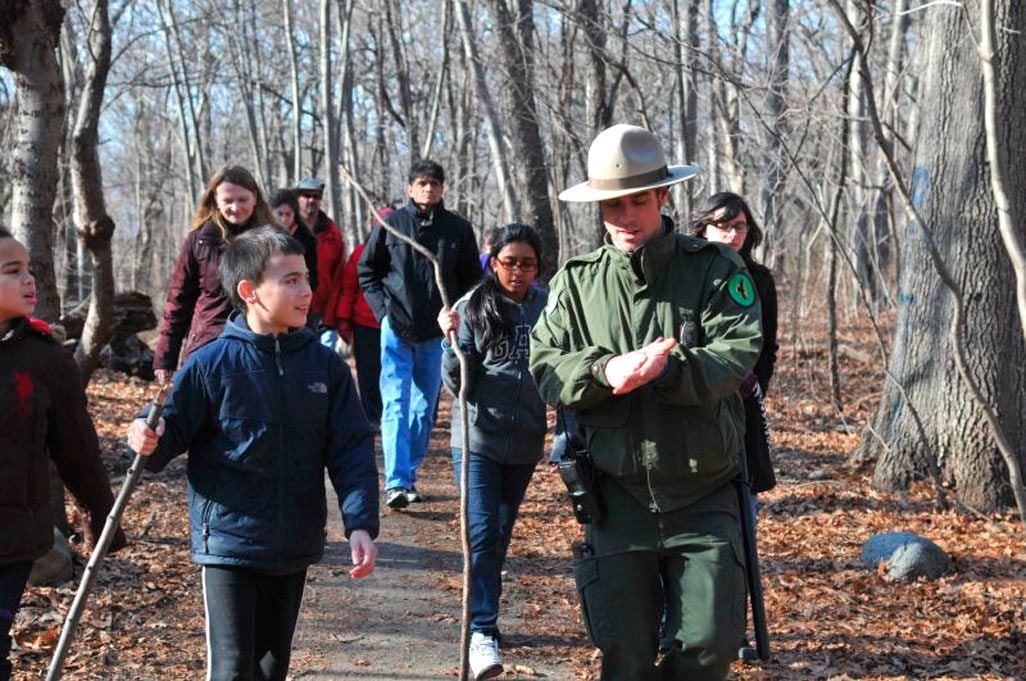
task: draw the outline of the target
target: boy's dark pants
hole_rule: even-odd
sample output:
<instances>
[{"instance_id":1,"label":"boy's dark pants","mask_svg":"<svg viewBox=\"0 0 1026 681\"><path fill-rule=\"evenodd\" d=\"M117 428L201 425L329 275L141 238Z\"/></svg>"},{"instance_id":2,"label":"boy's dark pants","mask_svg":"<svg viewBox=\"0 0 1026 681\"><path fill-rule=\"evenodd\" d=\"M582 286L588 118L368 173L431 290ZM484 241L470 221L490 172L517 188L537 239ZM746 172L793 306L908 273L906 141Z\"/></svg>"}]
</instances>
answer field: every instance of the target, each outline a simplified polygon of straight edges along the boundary
<instances>
[{"instance_id":1,"label":"boy's dark pants","mask_svg":"<svg viewBox=\"0 0 1026 681\"><path fill-rule=\"evenodd\" d=\"M207 636L209 681L284 681L288 670L293 636L302 599L306 578L306 570L284 575L272 575L241 567L202 566Z\"/></svg>"},{"instance_id":2,"label":"boy's dark pants","mask_svg":"<svg viewBox=\"0 0 1026 681\"><path fill-rule=\"evenodd\" d=\"M380 423L382 408L382 400L379 386L381 367L380 329L354 324L353 329L353 352L355 359L360 399L368 420L374 425Z\"/></svg>"},{"instance_id":3,"label":"boy's dark pants","mask_svg":"<svg viewBox=\"0 0 1026 681\"><path fill-rule=\"evenodd\" d=\"M574 572L589 636L602 653L602 681L717 681L725 679L743 630L745 588L742 545L738 525L737 495L731 483L723 486L692 505L669 513L652 513L611 480L601 482L608 513L600 527L586 526L586 550L575 559ZM675 642L660 665L656 666L661 620L665 605L667 631Z\"/></svg>"},{"instance_id":4,"label":"boy's dark pants","mask_svg":"<svg viewBox=\"0 0 1026 681\"><path fill-rule=\"evenodd\" d=\"M10 631L15 614L18 609L32 566L32 561L23 561L14 563L0 565L0 681L7 681L11 678L12 670L12 665L8 659L12 642Z\"/></svg>"}]
</instances>

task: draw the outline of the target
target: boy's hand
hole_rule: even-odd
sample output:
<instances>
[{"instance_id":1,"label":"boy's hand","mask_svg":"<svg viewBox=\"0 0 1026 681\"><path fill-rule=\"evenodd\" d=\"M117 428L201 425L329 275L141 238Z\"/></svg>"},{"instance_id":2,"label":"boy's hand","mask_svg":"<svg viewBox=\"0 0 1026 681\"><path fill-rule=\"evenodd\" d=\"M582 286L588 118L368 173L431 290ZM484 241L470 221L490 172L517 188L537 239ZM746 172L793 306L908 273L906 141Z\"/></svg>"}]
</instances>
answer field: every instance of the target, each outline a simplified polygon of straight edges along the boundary
<instances>
[{"instance_id":1,"label":"boy's hand","mask_svg":"<svg viewBox=\"0 0 1026 681\"><path fill-rule=\"evenodd\" d=\"M161 385L170 382L173 372L169 370L165 369L155 369L154 373L156 382Z\"/></svg>"},{"instance_id":2,"label":"boy's hand","mask_svg":"<svg viewBox=\"0 0 1026 681\"><path fill-rule=\"evenodd\" d=\"M371 574L375 566L377 555L377 548L367 531L359 529L352 532L349 538L349 542L351 549L351 556L354 567L349 572L351 578L358 579Z\"/></svg>"},{"instance_id":3,"label":"boy's hand","mask_svg":"<svg viewBox=\"0 0 1026 681\"><path fill-rule=\"evenodd\" d=\"M149 456L155 449L158 443L160 436L164 433L165 423L162 417L155 432L147 426L145 419L140 418L133 421L128 433L128 443L132 450L144 457Z\"/></svg>"}]
</instances>

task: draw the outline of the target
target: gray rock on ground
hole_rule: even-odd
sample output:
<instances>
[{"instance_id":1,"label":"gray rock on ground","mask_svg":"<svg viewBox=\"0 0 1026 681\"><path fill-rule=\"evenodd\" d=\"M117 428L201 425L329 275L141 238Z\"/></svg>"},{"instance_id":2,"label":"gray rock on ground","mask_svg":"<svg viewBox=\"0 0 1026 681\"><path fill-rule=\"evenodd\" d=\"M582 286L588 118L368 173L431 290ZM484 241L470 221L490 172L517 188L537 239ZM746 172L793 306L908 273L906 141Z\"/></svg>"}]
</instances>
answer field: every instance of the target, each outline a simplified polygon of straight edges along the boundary
<instances>
[{"instance_id":1,"label":"gray rock on ground","mask_svg":"<svg viewBox=\"0 0 1026 681\"><path fill-rule=\"evenodd\" d=\"M66 538L54 527L54 545L49 552L35 561L31 570L28 583L34 586L56 586L69 581L73 578L73 556Z\"/></svg>"},{"instance_id":2,"label":"gray rock on ground","mask_svg":"<svg viewBox=\"0 0 1026 681\"><path fill-rule=\"evenodd\" d=\"M882 560L888 563L888 574L893 580L910 581L922 576L932 581L953 570L952 559L938 545L926 538L911 532L892 532L875 535L864 543L861 552L861 559L870 566L875 568Z\"/></svg>"}]
</instances>

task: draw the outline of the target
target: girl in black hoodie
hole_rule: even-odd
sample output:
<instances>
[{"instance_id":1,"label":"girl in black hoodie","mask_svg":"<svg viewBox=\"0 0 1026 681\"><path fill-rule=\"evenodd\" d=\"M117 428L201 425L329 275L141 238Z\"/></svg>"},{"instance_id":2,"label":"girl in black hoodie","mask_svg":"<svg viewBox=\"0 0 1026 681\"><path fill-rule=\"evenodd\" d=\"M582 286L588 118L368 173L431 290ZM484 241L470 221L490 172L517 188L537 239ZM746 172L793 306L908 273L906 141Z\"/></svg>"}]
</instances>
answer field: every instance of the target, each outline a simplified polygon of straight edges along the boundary
<instances>
[{"instance_id":1,"label":"girl in black hoodie","mask_svg":"<svg viewBox=\"0 0 1026 681\"><path fill-rule=\"evenodd\" d=\"M69 354L53 339L47 323L30 318L36 303L35 283L26 249L6 230L0 227L0 529L0 681L8 681L13 670L8 658L11 646L10 630L34 560L47 553L53 545L53 520L49 480L49 461L53 460L63 481L79 503L87 510L83 531L89 546L99 537L113 501L107 475L100 462L98 439L86 409L86 398L77 366ZM121 547L126 541L120 529L111 544L111 551Z\"/></svg>"}]
</instances>

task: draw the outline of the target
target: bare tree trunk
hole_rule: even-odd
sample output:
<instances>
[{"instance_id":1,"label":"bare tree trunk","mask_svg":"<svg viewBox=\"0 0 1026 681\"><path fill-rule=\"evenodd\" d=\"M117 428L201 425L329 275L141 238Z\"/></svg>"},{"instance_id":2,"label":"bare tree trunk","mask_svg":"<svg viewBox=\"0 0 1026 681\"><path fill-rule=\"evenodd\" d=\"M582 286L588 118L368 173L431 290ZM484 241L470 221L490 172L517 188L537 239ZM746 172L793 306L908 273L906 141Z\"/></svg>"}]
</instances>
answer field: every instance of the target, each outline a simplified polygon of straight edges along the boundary
<instances>
[{"instance_id":1,"label":"bare tree trunk","mask_svg":"<svg viewBox=\"0 0 1026 681\"><path fill-rule=\"evenodd\" d=\"M554 226L553 213L548 188L548 165L544 152L545 146L542 141L535 98L533 53L535 28L533 18L533 0L517 0L516 15L511 17L505 0L489 0L495 16L495 28L499 37L499 51L502 55L508 75L507 83L513 107L512 130L513 147L519 161L516 165L518 184L526 189L527 212L542 241L543 271L547 277L556 272L558 244Z\"/></svg>"},{"instance_id":2,"label":"bare tree trunk","mask_svg":"<svg viewBox=\"0 0 1026 681\"><path fill-rule=\"evenodd\" d=\"M290 184L297 182L302 176L302 165L301 128L302 106L300 98L300 91L298 61L292 17L292 0L283 0L283 9L285 37L289 58L289 64L292 100L292 118L291 125L293 156Z\"/></svg>"},{"instance_id":3,"label":"bare tree trunk","mask_svg":"<svg viewBox=\"0 0 1026 681\"><path fill-rule=\"evenodd\" d=\"M422 147L419 135L419 124L414 107L411 85L411 77L407 60L405 46L403 42L402 9L398 4L397 0L383 0L386 13L386 27L392 48L392 54L395 61L396 71L396 77L399 86L400 104L402 111L403 124L407 134L408 144L412 154L418 153Z\"/></svg>"},{"instance_id":4,"label":"bare tree trunk","mask_svg":"<svg viewBox=\"0 0 1026 681\"><path fill-rule=\"evenodd\" d=\"M960 500L983 511L997 509L1011 502L1009 470L995 442L1006 441L1015 466L1026 446L1026 349L1019 324L1013 272L1003 248L995 239L982 237L998 221L990 187L982 106L983 88L971 40L951 41L950 36L967 34L962 9L939 7L931 11L923 55L926 64L922 140L916 154L916 171L909 204L933 233L916 230L909 234L900 282L891 371L906 388L907 397L887 386L876 416L875 429L886 441L886 446L864 439L862 449L879 454L873 483L888 489L904 488L926 469L928 452L908 414L906 398L921 406L920 412L932 449L940 453L939 467L955 489ZM1001 46L1003 58L996 74L1005 93L1026 88L1026 51L1018 40L1003 33ZM1000 102L1001 135L1011 139L1026 129L1026 112L1012 97ZM996 8L999 25L1018 26L1026 19L1026 8L1015 2L1002 2ZM930 250L954 277L941 286ZM1011 195L1011 208L1017 216L1026 213L1026 195ZM954 315L966 315L958 324L955 353L947 331ZM955 368L958 363L972 381L971 390ZM973 352L968 362L962 362L962 347ZM1026 181L1021 172L1010 179L1017 185ZM980 304L957 305L956 297ZM979 5L971 1L967 6L970 16ZM983 407L973 398L976 386Z\"/></svg>"},{"instance_id":5,"label":"bare tree trunk","mask_svg":"<svg viewBox=\"0 0 1026 681\"><path fill-rule=\"evenodd\" d=\"M502 140L502 128L498 112L495 106L478 53L477 41L474 35L468 6L466 0L457 0L456 15L461 34L466 60L474 78L477 96L482 104L484 115L488 123L488 141L499 193L502 199L504 220L508 222L518 218L517 204L513 188L505 172L509 167Z\"/></svg>"},{"instance_id":6,"label":"bare tree trunk","mask_svg":"<svg viewBox=\"0 0 1026 681\"><path fill-rule=\"evenodd\" d=\"M790 64L789 4L787 0L770 0L767 4L768 15L766 21L768 27L770 56L769 67L769 89L765 100L766 116L770 119L771 133L764 138L765 151L763 157L763 164L768 171L762 194L763 229L766 237L761 248L763 260L772 266L776 264L777 255L782 249L772 247L778 241L776 233L779 219L778 210L778 197L783 191L786 176L784 155L781 150L781 143L788 133L788 124L785 116Z\"/></svg>"},{"instance_id":7,"label":"bare tree trunk","mask_svg":"<svg viewBox=\"0 0 1026 681\"><path fill-rule=\"evenodd\" d=\"M850 119L842 112L840 116L840 128L838 138L841 142L840 157L838 163L838 176L831 206L830 220L828 226L828 276L827 295L828 329L828 367L833 405L839 412L843 410L842 394L838 358L837 293L838 247L840 239L839 218L844 200L844 193L850 162L851 149L848 144L851 130ZM842 85L841 106L846 108L851 93L852 71L855 60L853 56L848 62Z\"/></svg>"},{"instance_id":8,"label":"bare tree trunk","mask_svg":"<svg viewBox=\"0 0 1026 681\"><path fill-rule=\"evenodd\" d=\"M98 126L106 82L111 63L111 47L112 33L108 12L108 0L95 0L91 13L88 43L92 62L89 67L78 109L72 143L72 174L77 216L79 241L88 249L93 271L92 293L80 343L76 349L75 358L81 371L83 381L87 383L97 363L100 352L108 341L113 318L113 305L115 289L111 245L115 224L106 211L98 149Z\"/></svg>"},{"instance_id":9,"label":"bare tree trunk","mask_svg":"<svg viewBox=\"0 0 1026 681\"><path fill-rule=\"evenodd\" d=\"M12 159L12 231L27 248L35 271L37 295L36 315L51 322L57 321L61 312L53 265L54 224L52 215L57 183L57 160L62 124L65 114L62 75L54 53L65 11L58 0L34 0L24 3L8 3L0 8L0 63L14 73L17 113L13 147L10 152Z\"/></svg>"},{"instance_id":10,"label":"bare tree trunk","mask_svg":"<svg viewBox=\"0 0 1026 681\"><path fill-rule=\"evenodd\" d=\"M324 196L326 203L326 212L334 219L341 220L340 208L341 202L337 130L332 92L331 52L332 30L330 11L333 0L320 0L320 92L322 105L325 163L325 187Z\"/></svg>"},{"instance_id":11,"label":"bare tree trunk","mask_svg":"<svg viewBox=\"0 0 1026 681\"><path fill-rule=\"evenodd\" d=\"M168 65L178 106L181 139L191 202L197 201L207 176L202 144L199 139L199 127L197 114L193 100L188 72L184 59L184 50L181 40L177 22L170 0L157 0L158 13L160 17ZM180 67L175 53L182 58ZM190 132L190 124L195 137Z\"/></svg>"},{"instance_id":12,"label":"bare tree trunk","mask_svg":"<svg viewBox=\"0 0 1026 681\"><path fill-rule=\"evenodd\" d=\"M680 162L688 163L698 158L697 141L697 110L698 100L695 80L694 57L700 48L698 25L699 0L683 0L687 7L683 11L680 6L682 0L673 0L673 5L677 65L676 84L678 111L677 151L676 155ZM694 182L677 183L673 190L675 202L685 215L691 216L694 199L693 193Z\"/></svg>"},{"instance_id":13,"label":"bare tree trunk","mask_svg":"<svg viewBox=\"0 0 1026 681\"><path fill-rule=\"evenodd\" d=\"M449 63L450 59L449 46L452 22L452 0L444 0L443 32L441 41L442 57L431 99L430 110L428 121L428 126L421 154L425 158L430 157L440 108L445 77L449 70Z\"/></svg>"},{"instance_id":14,"label":"bare tree trunk","mask_svg":"<svg viewBox=\"0 0 1026 681\"><path fill-rule=\"evenodd\" d=\"M607 75L606 66L609 61L606 51L606 13L603 8L600 12L597 0L579 0L577 10L588 41L590 69L586 89L586 118L590 127L588 138L593 138L597 133L611 125L613 113L610 103L612 99L607 92Z\"/></svg>"},{"instance_id":15,"label":"bare tree trunk","mask_svg":"<svg viewBox=\"0 0 1026 681\"><path fill-rule=\"evenodd\" d=\"M882 291L891 306L895 305L889 286L898 279L897 273L891 273L898 259L893 256L897 248L893 201L893 186L885 160L880 159L877 170L878 190L873 211L874 250ZM887 62L884 69L884 87L881 100L883 121L887 123L887 131L894 130L902 97L899 91L900 74L903 69L906 35L911 20L905 13L908 0L895 0L893 5ZM894 134L887 138L894 149Z\"/></svg>"},{"instance_id":16,"label":"bare tree trunk","mask_svg":"<svg viewBox=\"0 0 1026 681\"><path fill-rule=\"evenodd\" d=\"M340 4L337 22L341 48L341 90L336 117L337 133L336 140L341 136L341 147L340 154L345 165L357 174L361 173L360 156L355 133L355 119L353 109L353 92L355 80L350 38L355 0L340 0ZM360 201L354 188L343 181L341 189L343 193L340 209L344 209L345 227L340 222L345 237L347 231L352 237L347 243L362 243L368 229L365 213L364 203Z\"/></svg>"}]
</instances>

